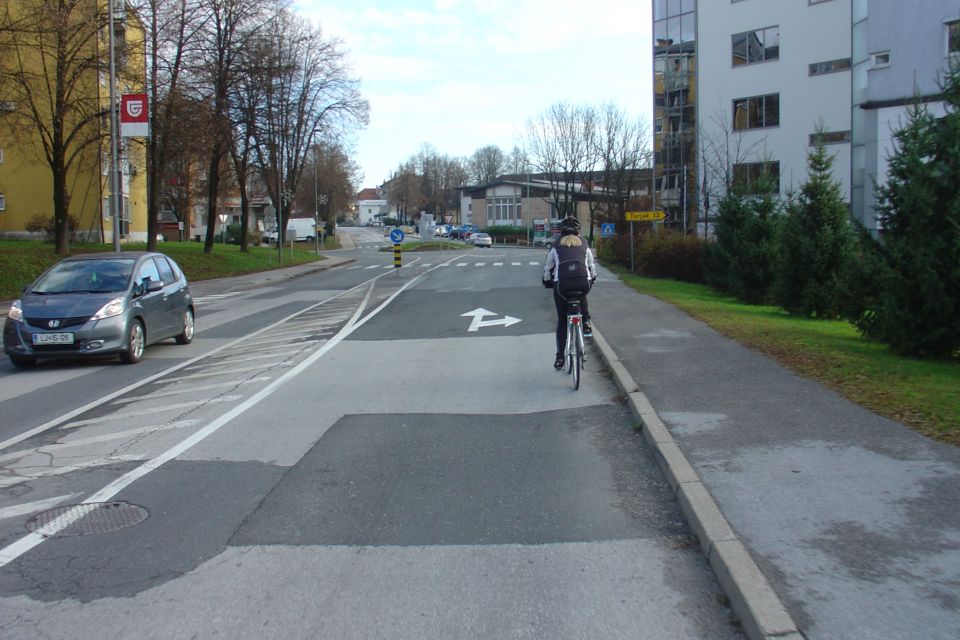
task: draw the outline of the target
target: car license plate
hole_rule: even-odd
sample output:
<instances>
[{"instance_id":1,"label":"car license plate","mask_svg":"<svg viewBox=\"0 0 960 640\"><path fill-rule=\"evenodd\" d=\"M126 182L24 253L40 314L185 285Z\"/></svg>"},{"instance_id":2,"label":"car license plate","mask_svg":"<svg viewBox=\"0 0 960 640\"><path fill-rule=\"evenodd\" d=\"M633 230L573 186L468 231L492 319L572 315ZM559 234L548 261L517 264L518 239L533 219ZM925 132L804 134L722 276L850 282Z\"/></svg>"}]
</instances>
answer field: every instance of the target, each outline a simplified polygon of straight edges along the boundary
<instances>
[{"instance_id":1,"label":"car license plate","mask_svg":"<svg viewBox=\"0 0 960 640\"><path fill-rule=\"evenodd\" d=\"M32 334L32 343L35 345L49 345L72 344L74 343L74 334L69 332L63 332L59 333L36 333Z\"/></svg>"}]
</instances>

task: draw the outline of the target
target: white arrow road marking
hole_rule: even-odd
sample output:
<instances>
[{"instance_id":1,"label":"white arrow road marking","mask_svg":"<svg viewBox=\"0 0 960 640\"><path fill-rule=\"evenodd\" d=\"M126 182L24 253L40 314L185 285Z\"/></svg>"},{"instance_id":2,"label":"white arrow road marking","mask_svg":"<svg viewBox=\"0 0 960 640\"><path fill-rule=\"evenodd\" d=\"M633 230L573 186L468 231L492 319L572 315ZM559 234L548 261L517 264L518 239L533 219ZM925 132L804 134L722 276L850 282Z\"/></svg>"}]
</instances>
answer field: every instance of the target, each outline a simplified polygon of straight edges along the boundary
<instances>
[{"instance_id":1,"label":"white arrow road marking","mask_svg":"<svg viewBox=\"0 0 960 640\"><path fill-rule=\"evenodd\" d=\"M461 317L473 317L468 331L474 332L478 331L480 327L495 326L500 325L507 327L520 322L521 319L508 316L504 316L503 318L494 320L481 320L486 316L495 316L499 314L481 308L462 314Z\"/></svg>"}]
</instances>

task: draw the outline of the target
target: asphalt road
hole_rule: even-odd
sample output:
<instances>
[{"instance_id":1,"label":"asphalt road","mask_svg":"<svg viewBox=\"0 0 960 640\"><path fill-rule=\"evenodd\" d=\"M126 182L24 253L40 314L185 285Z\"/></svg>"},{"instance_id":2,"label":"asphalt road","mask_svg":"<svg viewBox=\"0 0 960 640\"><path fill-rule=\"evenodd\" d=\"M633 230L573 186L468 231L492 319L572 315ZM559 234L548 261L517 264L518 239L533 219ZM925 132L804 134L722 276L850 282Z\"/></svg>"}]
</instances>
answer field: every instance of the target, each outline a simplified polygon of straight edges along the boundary
<instances>
[{"instance_id":1,"label":"asphalt road","mask_svg":"<svg viewBox=\"0 0 960 640\"><path fill-rule=\"evenodd\" d=\"M409 254L399 272L392 268L392 254L375 251L382 238L360 229L356 249L337 253L354 262L293 280L279 280L254 288L223 282L198 286L198 335L192 346L158 345L138 365L51 363L23 373L0 366L0 408L11 418L0 429L0 636L7 638L143 637L324 638L741 638L741 634L660 470L593 350L580 392L552 368L554 308L538 281L543 252L518 249Z\"/></svg>"}]
</instances>

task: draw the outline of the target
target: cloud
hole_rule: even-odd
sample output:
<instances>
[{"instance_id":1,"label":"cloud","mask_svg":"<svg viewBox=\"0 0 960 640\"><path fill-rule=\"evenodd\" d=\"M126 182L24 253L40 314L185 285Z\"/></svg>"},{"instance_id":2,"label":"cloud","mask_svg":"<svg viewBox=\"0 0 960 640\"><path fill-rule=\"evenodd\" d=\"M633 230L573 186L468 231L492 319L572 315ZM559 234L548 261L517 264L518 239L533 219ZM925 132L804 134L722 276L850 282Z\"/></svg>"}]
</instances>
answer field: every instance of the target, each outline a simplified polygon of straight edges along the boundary
<instances>
[{"instance_id":1,"label":"cloud","mask_svg":"<svg viewBox=\"0 0 960 640\"><path fill-rule=\"evenodd\" d=\"M382 182L389 172L427 142L446 155L468 155L481 146L494 143L509 151L525 122L556 102L616 102L631 113L652 115L650 0L493 0L407 0L388 4L381 0L355 0L333 3L328 0L307 0L299 3L299 11L322 25L325 34L343 39L348 49L364 95L371 103L371 125L358 136L358 159L370 183Z\"/></svg>"}]
</instances>

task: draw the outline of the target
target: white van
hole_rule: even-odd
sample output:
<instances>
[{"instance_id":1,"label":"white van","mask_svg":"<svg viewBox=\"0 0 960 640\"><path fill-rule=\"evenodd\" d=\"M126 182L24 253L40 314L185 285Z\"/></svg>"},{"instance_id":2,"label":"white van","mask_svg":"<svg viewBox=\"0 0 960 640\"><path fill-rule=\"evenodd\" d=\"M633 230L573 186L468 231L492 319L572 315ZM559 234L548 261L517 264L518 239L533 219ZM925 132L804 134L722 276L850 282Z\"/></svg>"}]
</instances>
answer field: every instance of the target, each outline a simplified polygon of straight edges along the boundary
<instances>
[{"instance_id":1,"label":"white van","mask_svg":"<svg viewBox=\"0 0 960 640\"><path fill-rule=\"evenodd\" d=\"M290 218L287 223L285 241L289 242L291 240L312 242L316 237L316 231L315 220L312 218ZM276 241L277 237L276 229L265 232L262 236L262 240L268 243Z\"/></svg>"}]
</instances>

